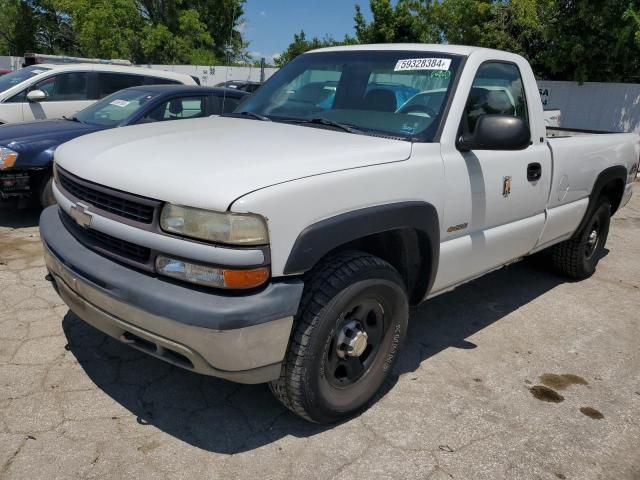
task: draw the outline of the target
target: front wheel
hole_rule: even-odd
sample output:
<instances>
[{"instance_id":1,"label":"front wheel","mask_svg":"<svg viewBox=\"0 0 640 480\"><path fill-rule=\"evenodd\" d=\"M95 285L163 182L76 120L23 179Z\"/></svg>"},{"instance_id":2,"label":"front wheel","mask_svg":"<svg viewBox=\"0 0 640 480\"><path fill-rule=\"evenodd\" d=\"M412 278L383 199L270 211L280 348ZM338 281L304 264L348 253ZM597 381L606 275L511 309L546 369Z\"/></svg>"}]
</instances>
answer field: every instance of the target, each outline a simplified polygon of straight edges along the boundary
<instances>
[{"instance_id":1,"label":"front wheel","mask_svg":"<svg viewBox=\"0 0 640 480\"><path fill-rule=\"evenodd\" d=\"M320 423L333 422L353 415L368 404L380 388L392 369L406 332L408 316L408 298L403 282L398 272L388 263L377 257L362 252L346 252L327 259L309 275L305 291L280 378L270 384L271 391L289 409L308 420Z\"/></svg>"}]
</instances>

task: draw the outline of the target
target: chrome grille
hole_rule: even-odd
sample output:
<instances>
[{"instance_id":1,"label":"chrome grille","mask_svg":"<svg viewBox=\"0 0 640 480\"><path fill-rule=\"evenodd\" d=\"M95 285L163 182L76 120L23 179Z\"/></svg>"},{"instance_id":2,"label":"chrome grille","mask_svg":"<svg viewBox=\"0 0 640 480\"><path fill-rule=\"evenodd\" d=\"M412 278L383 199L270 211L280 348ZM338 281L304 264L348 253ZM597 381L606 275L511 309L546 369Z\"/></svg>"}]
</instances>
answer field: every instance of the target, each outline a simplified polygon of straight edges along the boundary
<instances>
[{"instance_id":1,"label":"chrome grille","mask_svg":"<svg viewBox=\"0 0 640 480\"><path fill-rule=\"evenodd\" d=\"M57 175L59 183L66 191L78 199L88 204L110 213L138 222L149 224L153 222L156 209L160 202L142 197L138 197L82 180L58 167L57 168Z\"/></svg>"}]
</instances>

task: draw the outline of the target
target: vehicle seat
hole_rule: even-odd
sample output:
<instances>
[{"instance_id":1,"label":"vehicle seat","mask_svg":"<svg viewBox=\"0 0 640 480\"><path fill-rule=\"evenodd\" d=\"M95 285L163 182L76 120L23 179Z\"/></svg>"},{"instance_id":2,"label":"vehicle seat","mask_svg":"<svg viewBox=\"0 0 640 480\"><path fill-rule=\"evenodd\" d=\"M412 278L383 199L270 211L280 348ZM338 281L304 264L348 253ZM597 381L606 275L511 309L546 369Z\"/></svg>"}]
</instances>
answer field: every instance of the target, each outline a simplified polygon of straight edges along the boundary
<instances>
[{"instance_id":1,"label":"vehicle seat","mask_svg":"<svg viewBox=\"0 0 640 480\"><path fill-rule=\"evenodd\" d=\"M396 97L394 93L388 90L380 89L373 89L366 93L363 99L363 109L384 112L395 112L397 106Z\"/></svg>"},{"instance_id":2,"label":"vehicle seat","mask_svg":"<svg viewBox=\"0 0 640 480\"><path fill-rule=\"evenodd\" d=\"M170 101L169 108L170 118L173 119L177 118L182 114L183 110L182 100L180 99L173 99Z\"/></svg>"},{"instance_id":3,"label":"vehicle seat","mask_svg":"<svg viewBox=\"0 0 640 480\"><path fill-rule=\"evenodd\" d=\"M488 113L510 115L515 115L515 108L506 92L502 91L490 91L487 96L485 109L487 114Z\"/></svg>"},{"instance_id":4,"label":"vehicle seat","mask_svg":"<svg viewBox=\"0 0 640 480\"><path fill-rule=\"evenodd\" d=\"M466 113L465 117L467 124L468 131L473 132L478 119L482 115L489 113L486 109L488 96L490 91L484 88L477 87L473 87L470 92L465 109Z\"/></svg>"},{"instance_id":5,"label":"vehicle seat","mask_svg":"<svg viewBox=\"0 0 640 480\"><path fill-rule=\"evenodd\" d=\"M310 83L305 85L295 92L291 97L292 100L299 102L308 103L316 105L326 98L331 91L325 89L326 83Z\"/></svg>"}]
</instances>

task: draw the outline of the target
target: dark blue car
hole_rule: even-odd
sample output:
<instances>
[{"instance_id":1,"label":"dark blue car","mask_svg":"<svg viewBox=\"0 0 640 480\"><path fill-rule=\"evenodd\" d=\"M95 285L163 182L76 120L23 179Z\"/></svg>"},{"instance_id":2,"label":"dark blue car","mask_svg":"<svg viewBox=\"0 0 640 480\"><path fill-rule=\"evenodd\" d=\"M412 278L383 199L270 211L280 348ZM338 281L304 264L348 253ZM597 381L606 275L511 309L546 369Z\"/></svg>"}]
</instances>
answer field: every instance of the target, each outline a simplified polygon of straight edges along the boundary
<instances>
[{"instance_id":1,"label":"dark blue car","mask_svg":"<svg viewBox=\"0 0 640 480\"><path fill-rule=\"evenodd\" d=\"M134 87L119 91L101 100L70 118L5 125L0 126L0 198L29 197L44 206L54 203L51 186L53 153L59 145L80 136L106 129L148 123L202 117L232 112L248 93L230 89L172 85Z\"/></svg>"}]
</instances>

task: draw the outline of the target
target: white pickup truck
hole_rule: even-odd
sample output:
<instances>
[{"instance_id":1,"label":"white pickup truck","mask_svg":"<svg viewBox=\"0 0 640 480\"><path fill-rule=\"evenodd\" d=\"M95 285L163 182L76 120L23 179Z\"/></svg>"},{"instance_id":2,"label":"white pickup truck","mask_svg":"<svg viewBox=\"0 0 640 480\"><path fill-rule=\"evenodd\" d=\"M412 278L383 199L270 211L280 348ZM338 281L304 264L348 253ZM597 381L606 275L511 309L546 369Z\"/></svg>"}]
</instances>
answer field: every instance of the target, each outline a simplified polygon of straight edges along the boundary
<instances>
[{"instance_id":1,"label":"white pickup truck","mask_svg":"<svg viewBox=\"0 0 640 480\"><path fill-rule=\"evenodd\" d=\"M533 73L526 60L511 53L464 46L401 44L329 48L306 53L285 66L231 116L130 127L83 136L56 149L54 192L59 205L44 210L39 223L50 277L69 308L91 325L133 347L189 370L245 383L269 382L276 397L296 414L315 422L332 422L366 407L391 370L406 332L409 307L530 254L548 249L555 269L575 280L591 276L604 250L611 216L630 199L640 151L636 134L573 135L570 131L555 131L555 138L547 138L542 106Z\"/></svg>"}]
</instances>

